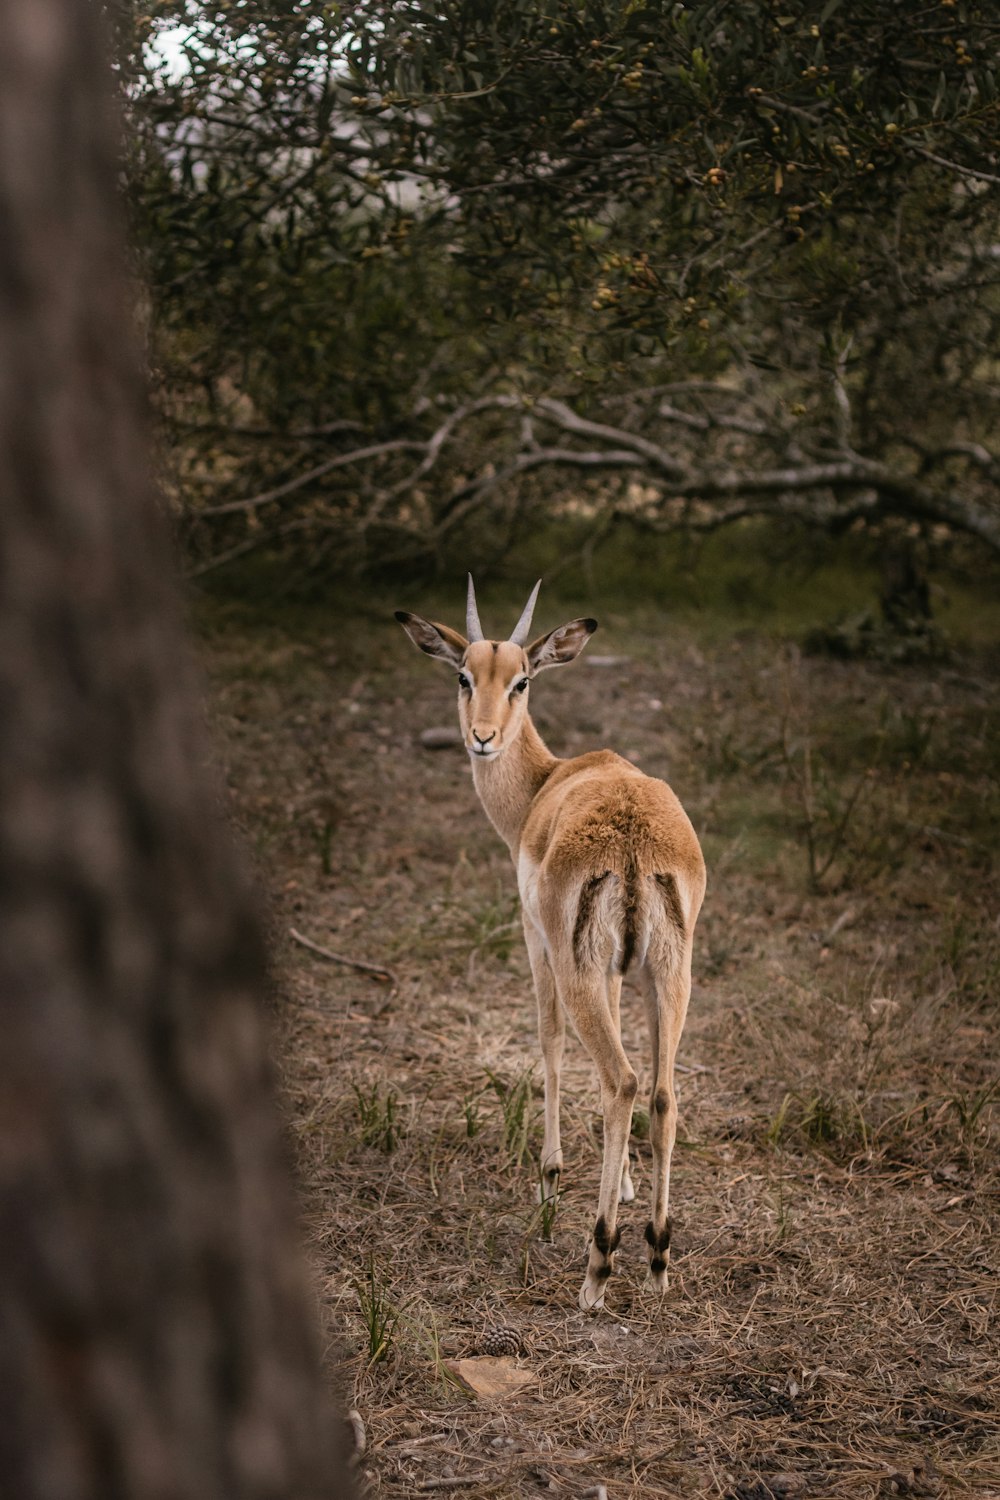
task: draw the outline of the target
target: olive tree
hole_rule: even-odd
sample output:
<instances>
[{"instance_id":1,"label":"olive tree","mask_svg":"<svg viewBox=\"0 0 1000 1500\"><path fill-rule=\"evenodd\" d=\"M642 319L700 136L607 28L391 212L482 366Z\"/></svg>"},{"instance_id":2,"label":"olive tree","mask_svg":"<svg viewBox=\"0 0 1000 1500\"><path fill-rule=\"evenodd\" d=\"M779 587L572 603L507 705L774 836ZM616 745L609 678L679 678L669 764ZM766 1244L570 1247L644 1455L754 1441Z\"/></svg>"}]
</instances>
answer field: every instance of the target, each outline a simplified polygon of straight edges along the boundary
<instances>
[{"instance_id":1,"label":"olive tree","mask_svg":"<svg viewBox=\"0 0 1000 1500\"><path fill-rule=\"evenodd\" d=\"M903 4L605 3L589 0L315 5L168 1L140 17L135 45L133 199L150 275L163 403L178 456L177 500L203 567L263 545L307 548L331 567L432 556L473 535L515 536L526 512L551 514L571 489L603 525L711 527L766 511L835 529L887 520L957 531L998 548L997 457L988 444L996 406L998 110L994 73L999 25L988 6ZM171 73L155 46L167 29L186 57Z\"/></svg>"}]
</instances>

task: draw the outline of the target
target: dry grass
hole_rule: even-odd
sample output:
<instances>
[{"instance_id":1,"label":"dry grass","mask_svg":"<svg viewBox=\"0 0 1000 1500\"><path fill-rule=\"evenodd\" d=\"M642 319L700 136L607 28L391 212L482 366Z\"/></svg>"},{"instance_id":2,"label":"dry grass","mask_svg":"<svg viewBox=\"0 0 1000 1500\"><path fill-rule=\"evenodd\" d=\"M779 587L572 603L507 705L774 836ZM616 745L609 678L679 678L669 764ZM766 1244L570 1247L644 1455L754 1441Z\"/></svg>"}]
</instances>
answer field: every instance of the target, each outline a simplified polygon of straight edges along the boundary
<instances>
[{"instance_id":1,"label":"dry grass","mask_svg":"<svg viewBox=\"0 0 1000 1500\"><path fill-rule=\"evenodd\" d=\"M642 635L613 618L603 648L631 657L618 669L580 664L539 683L535 715L557 753L610 742L674 784L703 835L711 874L680 1079L681 1129L672 1193L676 1232L669 1296L658 1306L641 1289L648 1155L640 1110L633 1139L638 1188L603 1317L587 1318L575 1306L600 1167L595 1085L578 1043L567 1051L564 1190L552 1225L543 1224L520 1143L538 1147L540 1098L524 1081L536 1057L533 1007L507 856L479 810L461 752L420 750L419 730L452 721L452 691L389 624L369 623L353 645L329 618L296 631L214 619L206 638L215 720L237 811L272 895L280 965L277 1034L313 1264L369 1443L362 1467L370 1495L581 1496L604 1484L610 1497L980 1496L1000 1489L1000 1364L997 1329L998 907L995 871L997 694L981 663L894 670L804 660L768 639L704 640L661 619ZM484 1331L499 1324L517 1329L538 1387L502 1406L473 1401L451 1382L442 1359L474 1352ZM290 924L331 948L393 969L394 989L289 944ZM625 990L626 1045L644 1063L638 1006Z\"/></svg>"}]
</instances>

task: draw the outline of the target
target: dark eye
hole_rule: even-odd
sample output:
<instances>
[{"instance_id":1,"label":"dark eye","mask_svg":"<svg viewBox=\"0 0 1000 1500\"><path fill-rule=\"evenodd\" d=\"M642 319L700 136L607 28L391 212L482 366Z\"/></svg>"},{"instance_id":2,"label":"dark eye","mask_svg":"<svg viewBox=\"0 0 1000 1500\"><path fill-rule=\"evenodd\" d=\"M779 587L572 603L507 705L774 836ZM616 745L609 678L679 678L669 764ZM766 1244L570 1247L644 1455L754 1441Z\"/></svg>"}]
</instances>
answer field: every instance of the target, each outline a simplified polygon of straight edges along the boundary
<instances>
[{"instance_id":1,"label":"dark eye","mask_svg":"<svg viewBox=\"0 0 1000 1500\"><path fill-rule=\"evenodd\" d=\"M464 691L471 691L471 683L469 678L463 672L459 672L458 677L459 688Z\"/></svg>"},{"instance_id":2,"label":"dark eye","mask_svg":"<svg viewBox=\"0 0 1000 1500\"><path fill-rule=\"evenodd\" d=\"M513 692L519 694L524 692L527 688L529 684L529 678L523 678L514 685Z\"/></svg>"}]
</instances>

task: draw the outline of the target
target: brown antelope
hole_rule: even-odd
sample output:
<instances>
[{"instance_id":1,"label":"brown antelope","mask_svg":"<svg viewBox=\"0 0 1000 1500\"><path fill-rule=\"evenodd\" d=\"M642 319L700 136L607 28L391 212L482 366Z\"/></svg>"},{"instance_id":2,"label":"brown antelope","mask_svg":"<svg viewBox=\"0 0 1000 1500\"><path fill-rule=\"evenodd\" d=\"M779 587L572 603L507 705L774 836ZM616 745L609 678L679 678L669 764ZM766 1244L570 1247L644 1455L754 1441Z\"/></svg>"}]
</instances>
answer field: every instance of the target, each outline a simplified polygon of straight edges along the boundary
<instances>
[{"instance_id":1,"label":"brown antelope","mask_svg":"<svg viewBox=\"0 0 1000 1500\"><path fill-rule=\"evenodd\" d=\"M458 713L478 795L491 822L509 847L517 872L524 931L537 998L544 1073L544 1139L541 1163L542 1199L556 1194L562 1162L559 1116L560 1071L567 1013L597 1068L604 1120L604 1151L598 1210L579 1302L586 1311L601 1309L619 1238L617 1203L633 1200L627 1147L638 1080L620 1041L621 977L633 967L642 981L652 1045L650 1132L653 1156L652 1217L646 1229L650 1283L663 1292L670 1236L667 1193L677 1114L673 1079L675 1056L690 996L693 932L705 891L705 867L697 836L673 790L607 749L563 760L549 753L527 711L531 681L538 672L573 661L597 627L595 619L576 619L527 644L539 583L507 641L485 639L470 575L467 605L467 638L448 627L400 610L395 616L420 650L458 670Z\"/></svg>"}]
</instances>

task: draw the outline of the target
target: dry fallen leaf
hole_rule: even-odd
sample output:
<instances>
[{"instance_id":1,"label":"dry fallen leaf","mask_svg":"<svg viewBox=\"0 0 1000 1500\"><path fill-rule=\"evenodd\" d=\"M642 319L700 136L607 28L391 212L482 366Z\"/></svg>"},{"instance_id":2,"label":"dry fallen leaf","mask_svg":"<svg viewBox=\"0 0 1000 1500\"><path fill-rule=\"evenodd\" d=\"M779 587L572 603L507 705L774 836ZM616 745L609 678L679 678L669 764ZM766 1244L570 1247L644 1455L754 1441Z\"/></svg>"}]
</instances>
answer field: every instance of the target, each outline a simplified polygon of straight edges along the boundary
<instances>
[{"instance_id":1,"label":"dry fallen leaf","mask_svg":"<svg viewBox=\"0 0 1000 1500\"><path fill-rule=\"evenodd\" d=\"M518 1367L511 1358L482 1356L444 1361L446 1368L468 1389L477 1396L488 1398L500 1398L514 1396L537 1381L537 1375L532 1371Z\"/></svg>"}]
</instances>

